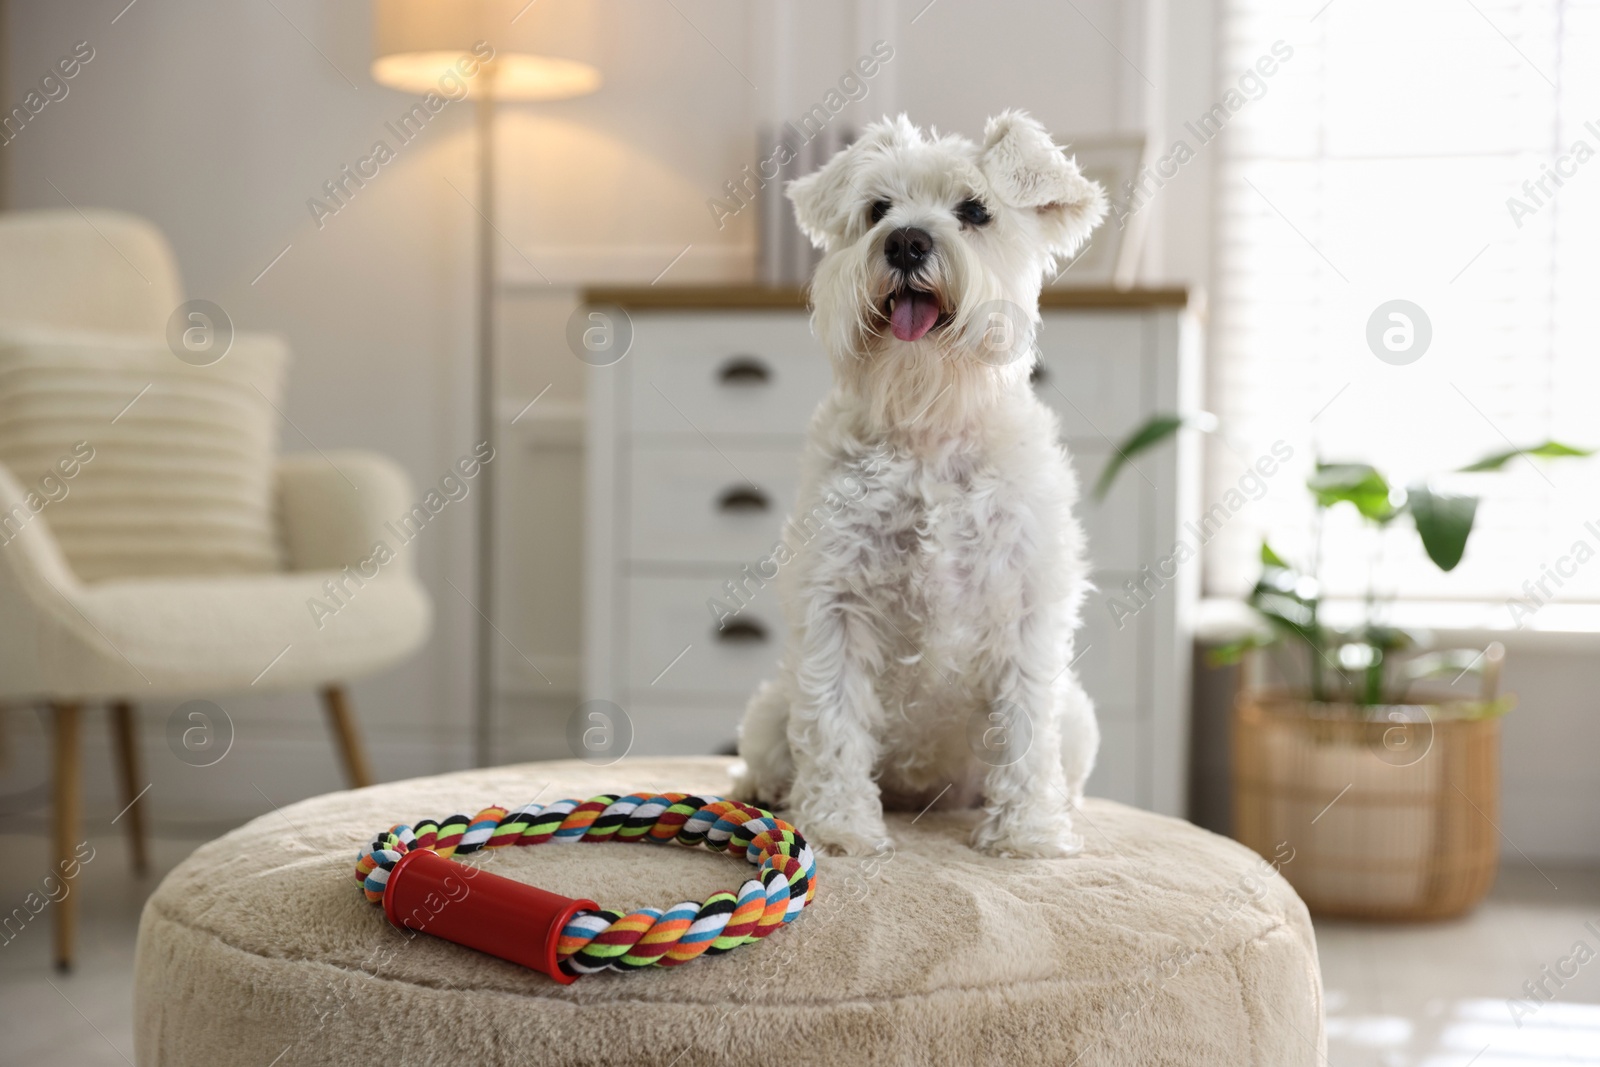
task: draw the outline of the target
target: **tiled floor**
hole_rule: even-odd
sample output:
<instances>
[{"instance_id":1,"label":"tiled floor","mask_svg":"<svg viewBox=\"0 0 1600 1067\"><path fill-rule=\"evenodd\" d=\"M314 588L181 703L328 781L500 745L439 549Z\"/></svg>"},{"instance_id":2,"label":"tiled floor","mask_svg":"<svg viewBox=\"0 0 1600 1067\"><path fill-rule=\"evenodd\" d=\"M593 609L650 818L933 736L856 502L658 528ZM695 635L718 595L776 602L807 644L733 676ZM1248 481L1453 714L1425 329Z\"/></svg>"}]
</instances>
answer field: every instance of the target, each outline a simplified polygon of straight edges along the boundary
<instances>
[{"instance_id":1,"label":"tiled floor","mask_svg":"<svg viewBox=\"0 0 1600 1067\"><path fill-rule=\"evenodd\" d=\"M1318 941L1325 987L1330 1063L1335 1067L1538 1067L1549 1064L1600 1065L1600 870L1563 870L1543 864L1542 871L1525 866L1503 868L1489 902L1462 921L1420 926L1378 926L1331 922L1318 924ZM1554 999L1532 1000L1522 986L1527 982L1543 983Z\"/></svg>"},{"instance_id":2,"label":"tiled floor","mask_svg":"<svg viewBox=\"0 0 1600 1067\"><path fill-rule=\"evenodd\" d=\"M52 965L52 905L47 905L19 932L9 928L0 947L0 1067L125 1067L133 1061L133 1015L131 997L134 951L139 915L146 894L200 842L165 839L153 840L152 873L143 880L133 879L121 838L102 834L93 836L94 857L83 868L74 892L79 895L80 923L76 968L69 974L59 974ZM42 880L49 867L47 839L42 835L0 835L0 914L11 914L32 892L44 899Z\"/></svg>"},{"instance_id":3,"label":"tiled floor","mask_svg":"<svg viewBox=\"0 0 1600 1067\"><path fill-rule=\"evenodd\" d=\"M1600 1065L1600 870L1577 871L1545 867L1543 873L1523 866L1505 869L1490 900L1471 917L1454 923L1410 927L1326 923L1317 929L1327 997L1330 1067L1541 1067L1556 1064ZM0 1067L93 1067L130 1064L133 1056L131 987L137 918L145 893L195 845L195 841L158 840L155 872L143 883L129 878L120 840L97 837L95 858L85 869L79 889L82 917L78 968L61 976L50 967L51 939L48 906L0 950ZM8 911L38 887L46 862L46 841L37 835L0 835L0 901ZM1556 996L1548 1003L1507 1006L1527 981L1543 981ZM1559 988L1551 975L1577 972Z\"/></svg>"}]
</instances>

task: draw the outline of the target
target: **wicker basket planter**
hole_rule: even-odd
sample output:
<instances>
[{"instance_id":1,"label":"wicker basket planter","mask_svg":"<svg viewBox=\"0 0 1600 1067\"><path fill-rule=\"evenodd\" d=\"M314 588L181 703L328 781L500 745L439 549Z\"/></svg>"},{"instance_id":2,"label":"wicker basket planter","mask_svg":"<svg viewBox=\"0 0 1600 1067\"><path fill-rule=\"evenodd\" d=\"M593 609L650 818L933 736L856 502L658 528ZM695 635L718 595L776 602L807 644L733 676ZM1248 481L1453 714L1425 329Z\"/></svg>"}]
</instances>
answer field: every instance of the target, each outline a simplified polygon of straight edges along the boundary
<instances>
[{"instance_id":1,"label":"wicker basket planter","mask_svg":"<svg viewBox=\"0 0 1600 1067\"><path fill-rule=\"evenodd\" d=\"M1244 692L1236 704L1234 725L1233 794L1235 837L1267 857L1286 841L1294 854L1280 869L1315 915L1384 920L1431 920L1463 915L1481 900L1494 882L1498 862L1499 706L1473 701L1370 707L1312 703L1279 693Z\"/></svg>"}]
</instances>

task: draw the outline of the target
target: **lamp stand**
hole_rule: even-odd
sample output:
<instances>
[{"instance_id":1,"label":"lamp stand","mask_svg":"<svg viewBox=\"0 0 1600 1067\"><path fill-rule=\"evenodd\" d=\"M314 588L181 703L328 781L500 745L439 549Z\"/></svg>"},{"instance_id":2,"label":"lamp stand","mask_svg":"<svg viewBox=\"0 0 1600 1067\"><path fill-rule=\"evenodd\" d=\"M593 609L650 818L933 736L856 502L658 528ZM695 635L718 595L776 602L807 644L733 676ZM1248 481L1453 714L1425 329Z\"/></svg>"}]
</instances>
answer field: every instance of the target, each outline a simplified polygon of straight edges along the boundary
<instances>
[{"instance_id":1,"label":"lamp stand","mask_svg":"<svg viewBox=\"0 0 1600 1067\"><path fill-rule=\"evenodd\" d=\"M494 63L485 63L475 108L478 187L476 338L477 371L476 420L479 439L493 446L496 436L495 371L495 288L496 282L493 215L495 211ZM476 582L476 622L474 700L474 764L480 767L489 765L492 747L495 700L493 638L495 633L494 618L495 487L498 464L487 469L478 488Z\"/></svg>"}]
</instances>

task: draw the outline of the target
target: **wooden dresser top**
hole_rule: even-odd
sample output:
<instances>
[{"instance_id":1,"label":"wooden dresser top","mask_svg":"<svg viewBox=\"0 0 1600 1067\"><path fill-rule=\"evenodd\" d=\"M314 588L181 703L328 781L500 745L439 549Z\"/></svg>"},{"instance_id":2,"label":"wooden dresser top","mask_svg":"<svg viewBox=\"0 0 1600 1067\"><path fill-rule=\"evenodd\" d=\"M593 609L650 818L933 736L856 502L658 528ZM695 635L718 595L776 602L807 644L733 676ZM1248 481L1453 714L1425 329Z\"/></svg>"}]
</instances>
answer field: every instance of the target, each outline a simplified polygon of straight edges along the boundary
<instances>
[{"instance_id":1,"label":"wooden dresser top","mask_svg":"<svg viewBox=\"0 0 1600 1067\"><path fill-rule=\"evenodd\" d=\"M608 304L636 310L803 310L808 306L805 289L798 287L774 288L755 286L662 286L658 287L594 287L583 291L583 301L591 305ZM1041 294L1040 305L1042 309L1113 309L1187 306L1189 293L1182 287L1144 288L1124 290L1088 287L1047 289Z\"/></svg>"}]
</instances>

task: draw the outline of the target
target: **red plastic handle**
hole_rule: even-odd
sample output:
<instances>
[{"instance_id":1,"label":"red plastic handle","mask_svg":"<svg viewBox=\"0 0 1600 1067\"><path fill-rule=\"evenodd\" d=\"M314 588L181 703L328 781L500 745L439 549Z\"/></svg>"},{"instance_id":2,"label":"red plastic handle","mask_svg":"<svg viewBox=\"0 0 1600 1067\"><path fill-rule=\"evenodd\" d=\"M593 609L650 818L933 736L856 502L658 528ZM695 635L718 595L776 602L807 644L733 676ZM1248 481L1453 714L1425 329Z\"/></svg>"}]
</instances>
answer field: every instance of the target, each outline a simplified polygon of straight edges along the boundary
<instances>
[{"instance_id":1,"label":"red plastic handle","mask_svg":"<svg viewBox=\"0 0 1600 1067\"><path fill-rule=\"evenodd\" d=\"M562 984L571 984L577 977L565 974L558 967L557 948L561 930L578 910L600 910L595 901L571 899L477 868L455 863L430 850L420 849L405 853L390 872L383 896L385 914L393 925L421 931L542 972Z\"/></svg>"}]
</instances>

